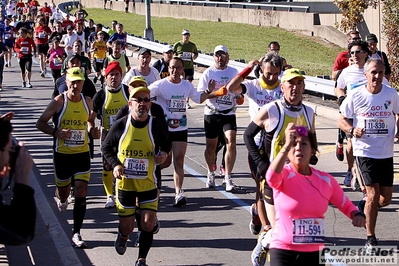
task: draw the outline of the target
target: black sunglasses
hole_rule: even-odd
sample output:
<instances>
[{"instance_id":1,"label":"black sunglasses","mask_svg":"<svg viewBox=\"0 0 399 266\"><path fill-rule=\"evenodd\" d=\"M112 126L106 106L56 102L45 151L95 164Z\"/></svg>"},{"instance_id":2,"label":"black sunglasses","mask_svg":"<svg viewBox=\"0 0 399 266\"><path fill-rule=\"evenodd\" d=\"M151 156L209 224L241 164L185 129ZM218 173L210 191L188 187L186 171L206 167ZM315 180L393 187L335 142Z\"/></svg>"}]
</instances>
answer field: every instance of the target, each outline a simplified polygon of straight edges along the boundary
<instances>
[{"instance_id":1,"label":"black sunglasses","mask_svg":"<svg viewBox=\"0 0 399 266\"><path fill-rule=\"evenodd\" d=\"M151 99L147 97L143 98L140 97L136 98L132 98L130 99L139 103L143 102L147 103L151 101Z\"/></svg>"}]
</instances>

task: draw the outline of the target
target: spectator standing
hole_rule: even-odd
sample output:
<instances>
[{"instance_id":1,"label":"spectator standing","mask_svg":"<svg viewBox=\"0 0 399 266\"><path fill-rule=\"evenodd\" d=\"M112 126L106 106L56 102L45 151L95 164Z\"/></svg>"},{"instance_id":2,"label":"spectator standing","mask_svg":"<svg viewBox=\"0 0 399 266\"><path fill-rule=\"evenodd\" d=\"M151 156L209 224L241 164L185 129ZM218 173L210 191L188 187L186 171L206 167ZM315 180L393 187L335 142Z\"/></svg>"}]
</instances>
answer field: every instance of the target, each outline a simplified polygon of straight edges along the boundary
<instances>
[{"instance_id":1,"label":"spectator standing","mask_svg":"<svg viewBox=\"0 0 399 266\"><path fill-rule=\"evenodd\" d=\"M371 33L372 34L367 35L366 40L369 45L369 48L371 52L371 58L379 58L384 63L385 67L385 77L389 82L391 73L392 72L391 69L388 59L385 53L385 52L378 50L377 46L378 42L378 37L377 39L376 35Z\"/></svg>"}]
</instances>

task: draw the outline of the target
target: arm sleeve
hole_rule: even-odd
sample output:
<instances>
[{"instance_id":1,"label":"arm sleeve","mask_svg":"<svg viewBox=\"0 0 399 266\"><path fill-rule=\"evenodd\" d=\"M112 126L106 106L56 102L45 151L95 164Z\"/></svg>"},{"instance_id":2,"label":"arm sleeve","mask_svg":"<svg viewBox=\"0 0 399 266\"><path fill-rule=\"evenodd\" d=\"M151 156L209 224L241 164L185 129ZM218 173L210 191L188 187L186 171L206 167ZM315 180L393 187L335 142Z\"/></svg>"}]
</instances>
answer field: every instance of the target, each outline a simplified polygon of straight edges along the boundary
<instances>
[{"instance_id":1,"label":"arm sleeve","mask_svg":"<svg viewBox=\"0 0 399 266\"><path fill-rule=\"evenodd\" d=\"M153 122L153 126L152 128L154 137L155 136L157 136L156 139L155 143L156 147L156 152L161 151L159 150L164 151L168 153L171 149L171 145L168 139L167 133L165 131L159 119L154 117Z\"/></svg>"},{"instance_id":2,"label":"arm sleeve","mask_svg":"<svg viewBox=\"0 0 399 266\"><path fill-rule=\"evenodd\" d=\"M254 139L257 134L263 129L253 122L251 122L246 129L243 136L245 144L249 152L249 154L255 162L257 164L262 161L262 158L259 152L259 150L256 144Z\"/></svg>"},{"instance_id":3,"label":"arm sleeve","mask_svg":"<svg viewBox=\"0 0 399 266\"><path fill-rule=\"evenodd\" d=\"M339 210L352 220L351 213L358 210L356 207L344 193L342 189L334 177L330 176L330 180L332 188L331 198L330 196L329 202L336 206Z\"/></svg>"},{"instance_id":4,"label":"arm sleeve","mask_svg":"<svg viewBox=\"0 0 399 266\"><path fill-rule=\"evenodd\" d=\"M276 173L273 169L269 168L266 173L266 180L270 187L273 188L277 189L281 186L283 178L283 174L285 170L284 167L281 173Z\"/></svg>"},{"instance_id":5,"label":"arm sleeve","mask_svg":"<svg viewBox=\"0 0 399 266\"><path fill-rule=\"evenodd\" d=\"M120 108L115 117L115 120L118 120L124 117L129 114L129 107L126 103L126 105Z\"/></svg>"}]
</instances>

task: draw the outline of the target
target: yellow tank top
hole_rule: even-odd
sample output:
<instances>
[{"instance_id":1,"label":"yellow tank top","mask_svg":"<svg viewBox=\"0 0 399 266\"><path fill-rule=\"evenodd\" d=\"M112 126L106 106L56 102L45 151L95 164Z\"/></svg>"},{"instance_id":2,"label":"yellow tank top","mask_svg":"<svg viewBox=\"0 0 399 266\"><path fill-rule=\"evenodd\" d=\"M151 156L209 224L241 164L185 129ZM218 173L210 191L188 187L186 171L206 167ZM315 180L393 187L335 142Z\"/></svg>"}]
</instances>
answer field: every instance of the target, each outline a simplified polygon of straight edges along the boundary
<instances>
[{"instance_id":1,"label":"yellow tank top","mask_svg":"<svg viewBox=\"0 0 399 266\"><path fill-rule=\"evenodd\" d=\"M122 86L119 91L115 93L111 93L110 91L106 89L105 92L105 99L104 104L102 110L103 115L102 118L102 125L104 129L109 130L114 122L115 121L115 117L120 108L126 105L128 101L128 97L125 93L123 86Z\"/></svg>"},{"instance_id":2,"label":"yellow tank top","mask_svg":"<svg viewBox=\"0 0 399 266\"><path fill-rule=\"evenodd\" d=\"M131 117L129 114L125 129L120 139L118 147L118 160L124 164L124 174L121 180L118 180L118 189L128 191L148 191L156 188L155 161L155 146L152 134L152 117L150 117L148 125L143 128L136 128L131 125Z\"/></svg>"},{"instance_id":3,"label":"yellow tank top","mask_svg":"<svg viewBox=\"0 0 399 266\"><path fill-rule=\"evenodd\" d=\"M97 59L96 61L101 60L102 63L106 56L107 49L105 40L104 42L103 40L101 44L97 39L94 43L94 44L97 49L94 53L93 57Z\"/></svg>"},{"instance_id":4,"label":"yellow tank top","mask_svg":"<svg viewBox=\"0 0 399 266\"><path fill-rule=\"evenodd\" d=\"M125 56L122 53L121 56L117 59L113 58L112 55L108 55L108 65L111 62L115 61L119 62L120 65L122 69L122 77L124 77L127 71L126 66Z\"/></svg>"},{"instance_id":5,"label":"yellow tank top","mask_svg":"<svg viewBox=\"0 0 399 266\"><path fill-rule=\"evenodd\" d=\"M73 154L87 152L89 151L88 140L87 122L89 117L90 112L83 94L81 94L82 99L78 102L73 102L67 99L66 92L63 94L64 100L63 108L60 113L56 124L58 130L66 129L70 129L72 133L71 138L67 140L56 138L55 145L55 151L64 154Z\"/></svg>"}]
</instances>

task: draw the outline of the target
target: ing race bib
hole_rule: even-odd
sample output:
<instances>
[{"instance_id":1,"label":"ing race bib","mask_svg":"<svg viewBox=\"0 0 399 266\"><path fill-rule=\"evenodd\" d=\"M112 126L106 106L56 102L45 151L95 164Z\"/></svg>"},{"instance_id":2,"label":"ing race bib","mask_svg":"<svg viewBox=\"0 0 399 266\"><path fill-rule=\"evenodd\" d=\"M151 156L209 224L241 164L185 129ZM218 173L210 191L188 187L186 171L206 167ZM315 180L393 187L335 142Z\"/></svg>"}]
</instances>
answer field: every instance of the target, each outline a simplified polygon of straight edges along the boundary
<instances>
[{"instance_id":1,"label":"ing race bib","mask_svg":"<svg viewBox=\"0 0 399 266\"><path fill-rule=\"evenodd\" d=\"M303 219L293 219L293 237L292 244L317 244L324 243L324 218L305 218Z\"/></svg>"}]
</instances>

